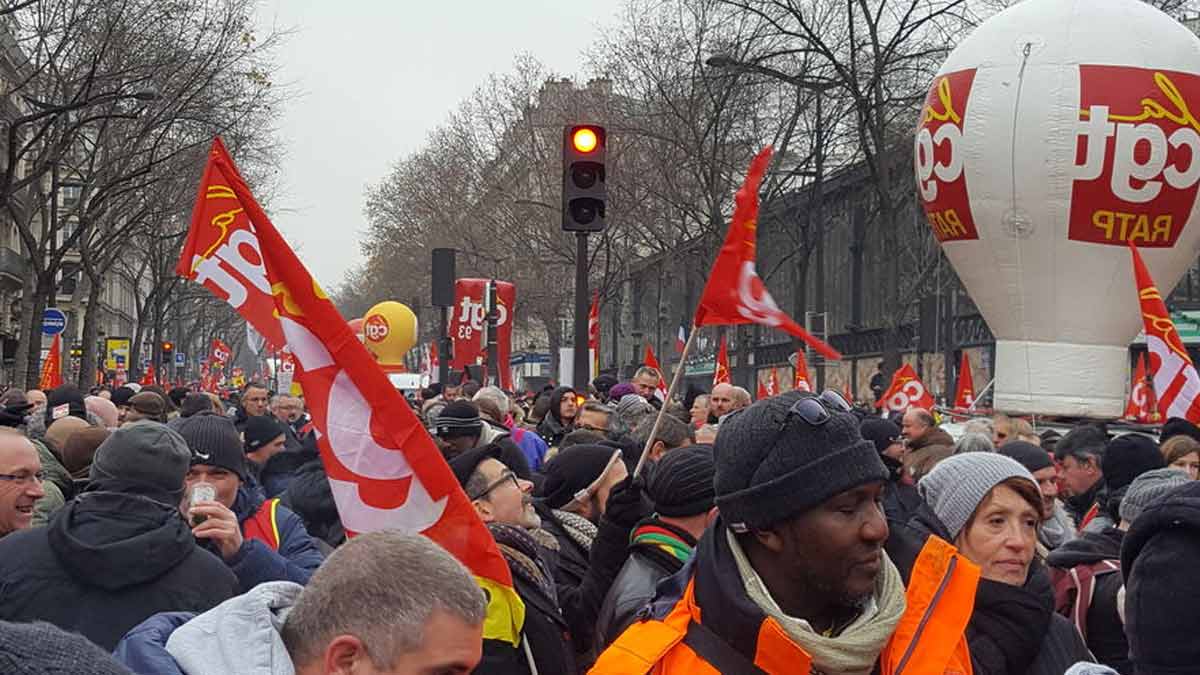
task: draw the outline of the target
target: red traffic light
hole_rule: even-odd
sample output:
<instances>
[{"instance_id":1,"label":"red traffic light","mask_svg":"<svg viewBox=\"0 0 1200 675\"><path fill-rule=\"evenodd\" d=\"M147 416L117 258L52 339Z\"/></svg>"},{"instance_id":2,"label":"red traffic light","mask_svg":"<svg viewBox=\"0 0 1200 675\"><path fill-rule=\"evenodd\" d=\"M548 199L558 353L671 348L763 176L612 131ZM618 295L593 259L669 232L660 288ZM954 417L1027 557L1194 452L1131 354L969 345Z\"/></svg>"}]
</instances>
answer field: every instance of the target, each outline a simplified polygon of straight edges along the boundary
<instances>
[{"instance_id":1,"label":"red traffic light","mask_svg":"<svg viewBox=\"0 0 1200 675\"><path fill-rule=\"evenodd\" d=\"M599 141L596 132L592 129L588 127L580 127L573 132L572 137L572 144L576 151L583 153L590 153L597 148Z\"/></svg>"}]
</instances>

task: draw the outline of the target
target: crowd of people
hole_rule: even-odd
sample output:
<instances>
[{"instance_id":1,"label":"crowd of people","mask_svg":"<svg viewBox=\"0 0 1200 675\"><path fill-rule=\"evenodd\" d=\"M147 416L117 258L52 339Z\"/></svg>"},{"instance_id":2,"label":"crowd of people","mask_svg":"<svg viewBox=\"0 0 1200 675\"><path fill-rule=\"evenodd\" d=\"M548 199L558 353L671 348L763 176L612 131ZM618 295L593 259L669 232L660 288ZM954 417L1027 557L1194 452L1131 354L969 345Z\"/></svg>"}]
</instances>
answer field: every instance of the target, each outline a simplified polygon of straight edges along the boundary
<instances>
[{"instance_id":1,"label":"crowd of people","mask_svg":"<svg viewBox=\"0 0 1200 675\"><path fill-rule=\"evenodd\" d=\"M741 673L1063 675L1192 673L1200 662L1190 631L1200 617L1191 571L1200 561L1200 427L1172 418L1155 436L1089 423L1038 432L1029 421L1000 414L945 426L934 412L915 408L887 418L832 393L791 392L753 402L747 390L724 383L665 404L658 395L659 372L643 367L627 382L603 375L584 388L554 387L523 397L469 381L419 391L411 402L508 565L525 613L517 643L489 634L488 596L464 566L422 535L380 532L346 538L303 400L253 382L229 396L137 385L83 392L68 384L49 392L8 390L0 403L0 672L182 674L451 673Z\"/></svg>"}]
</instances>

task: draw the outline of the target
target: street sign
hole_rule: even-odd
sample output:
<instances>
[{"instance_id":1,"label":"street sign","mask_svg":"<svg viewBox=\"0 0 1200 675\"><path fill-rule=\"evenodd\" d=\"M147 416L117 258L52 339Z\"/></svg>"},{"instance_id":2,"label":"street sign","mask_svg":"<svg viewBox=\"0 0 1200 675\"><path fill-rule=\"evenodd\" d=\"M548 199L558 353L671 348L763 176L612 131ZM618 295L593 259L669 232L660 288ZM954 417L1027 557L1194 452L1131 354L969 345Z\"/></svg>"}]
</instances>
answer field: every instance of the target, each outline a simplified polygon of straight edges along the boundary
<instances>
[{"instance_id":1,"label":"street sign","mask_svg":"<svg viewBox=\"0 0 1200 675\"><path fill-rule=\"evenodd\" d=\"M186 365L186 355L178 351L175 355L175 365L178 367L182 367Z\"/></svg>"},{"instance_id":2,"label":"street sign","mask_svg":"<svg viewBox=\"0 0 1200 675\"><path fill-rule=\"evenodd\" d=\"M66 316L64 312L56 308L50 307L44 310L43 314L42 329L42 333L46 335L57 335L63 333L66 328Z\"/></svg>"}]
</instances>

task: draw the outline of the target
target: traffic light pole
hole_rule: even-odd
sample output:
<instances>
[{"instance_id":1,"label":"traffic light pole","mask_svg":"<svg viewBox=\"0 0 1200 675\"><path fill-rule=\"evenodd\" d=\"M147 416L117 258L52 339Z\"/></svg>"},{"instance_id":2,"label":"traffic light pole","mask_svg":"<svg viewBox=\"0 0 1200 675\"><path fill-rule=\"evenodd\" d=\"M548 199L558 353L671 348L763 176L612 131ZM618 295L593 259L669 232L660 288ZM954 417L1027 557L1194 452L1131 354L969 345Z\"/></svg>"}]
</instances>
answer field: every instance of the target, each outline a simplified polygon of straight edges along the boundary
<instances>
[{"instance_id":1,"label":"traffic light pole","mask_svg":"<svg viewBox=\"0 0 1200 675\"><path fill-rule=\"evenodd\" d=\"M577 232L575 297L574 346L573 355L573 384L579 394L589 385L588 328L589 301L588 296L588 257L587 232Z\"/></svg>"}]
</instances>

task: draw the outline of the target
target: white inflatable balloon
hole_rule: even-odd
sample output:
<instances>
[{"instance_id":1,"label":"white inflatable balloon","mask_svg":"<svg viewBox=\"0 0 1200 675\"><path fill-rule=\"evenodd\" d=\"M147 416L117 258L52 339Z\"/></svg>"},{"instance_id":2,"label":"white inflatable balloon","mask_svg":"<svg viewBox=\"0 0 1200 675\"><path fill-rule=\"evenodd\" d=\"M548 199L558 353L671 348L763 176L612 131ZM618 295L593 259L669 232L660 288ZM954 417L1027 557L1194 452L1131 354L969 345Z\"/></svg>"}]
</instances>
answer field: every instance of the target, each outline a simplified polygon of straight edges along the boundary
<instances>
[{"instance_id":1,"label":"white inflatable balloon","mask_svg":"<svg viewBox=\"0 0 1200 675\"><path fill-rule=\"evenodd\" d=\"M995 407L1009 412L1116 418L1122 415L1128 378L1128 345L1142 326L1127 241L1135 241L1161 290L1173 288L1197 253L1200 237L1197 197L1200 168L1200 40L1177 21L1138 0L1025 0L983 23L950 54L930 88L915 137L915 168L919 199L944 250L997 339Z\"/></svg>"}]
</instances>

